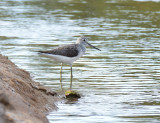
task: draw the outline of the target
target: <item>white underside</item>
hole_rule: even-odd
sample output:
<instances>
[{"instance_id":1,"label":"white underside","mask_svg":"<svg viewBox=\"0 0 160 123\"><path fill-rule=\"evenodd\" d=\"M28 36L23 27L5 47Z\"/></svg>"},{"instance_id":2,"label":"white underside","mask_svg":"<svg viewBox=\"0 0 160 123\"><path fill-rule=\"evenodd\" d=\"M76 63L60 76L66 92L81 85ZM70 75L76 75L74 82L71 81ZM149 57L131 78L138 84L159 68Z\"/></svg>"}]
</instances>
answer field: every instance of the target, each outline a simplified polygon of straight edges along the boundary
<instances>
[{"instance_id":1,"label":"white underside","mask_svg":"<svg viewBox=\"0 0 160 123\"><path fill-rule=\"evenodd\" d=\"M41 53L41 55L51 58L58 62L67 64L72 65L74 61L75 61L80 58L83 54L79 54L78 56L74 57L69 57L58 55L49 54Z\"/></svg>"}]
</instances>

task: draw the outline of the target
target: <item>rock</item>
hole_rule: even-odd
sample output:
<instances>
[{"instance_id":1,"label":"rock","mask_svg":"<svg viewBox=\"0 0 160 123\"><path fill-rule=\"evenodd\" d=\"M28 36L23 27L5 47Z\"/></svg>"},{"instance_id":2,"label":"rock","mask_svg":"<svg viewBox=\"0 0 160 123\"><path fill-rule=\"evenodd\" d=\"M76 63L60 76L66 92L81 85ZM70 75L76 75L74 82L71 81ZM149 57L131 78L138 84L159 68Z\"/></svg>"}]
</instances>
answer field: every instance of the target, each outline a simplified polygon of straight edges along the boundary
<instances>
[{"instance_id":1,"label":"rock","mask_svg":"<svg viewBox=\"0 0 160 123\"><path fill-rule=\"evenodd\" d=\"M3 93L1 93L0 96L0 123L14 123L14 121L5 115L6 111L6 107L10 108L11 110L12 108L11 104L10 104L8 99L6 95Z\"/></svg>"},{"instance_id":2,"label":"rock","mask_svg":"<svg viewBox=\"0 0 160 123\"><path fill-rule=\"evenodd\" d=\"M35 82L31 79L30 74L24 70L19 68L13 63L5 56L0 55L0 123L28 123L48 123L48 121L45 115L45 113L46 113L52 110L56 110L57 108L54 102L58 101L59 99L56 95L56 93L50 89L39 84L40 83Z\"/></svg>"},{"instance_id":3,"label":"rock","mask_svg":"<svg viewBox=\"0 0 160 123\"><path fill-rule=\"evenodd\" d=\"M67 90L65 93L66 98L71 98L69 99L76 98L80 98L81 97L80 94L75 91L71 90Z\"/></svg>"}]
</instances>

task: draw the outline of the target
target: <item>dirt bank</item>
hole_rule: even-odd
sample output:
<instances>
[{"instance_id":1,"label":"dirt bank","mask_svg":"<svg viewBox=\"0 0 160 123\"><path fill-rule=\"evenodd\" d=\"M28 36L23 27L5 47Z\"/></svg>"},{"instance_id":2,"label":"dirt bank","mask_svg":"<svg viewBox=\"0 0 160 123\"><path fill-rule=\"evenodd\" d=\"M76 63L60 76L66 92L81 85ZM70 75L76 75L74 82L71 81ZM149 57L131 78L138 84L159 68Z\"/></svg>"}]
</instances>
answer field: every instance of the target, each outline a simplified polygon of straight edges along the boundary
<instances>
[{"instance_id":1,"label":"dirt bank","mask_svg":"<svg viewBox=\"0 0 160 123\"><path fill-rule=\"evenodd\" d=\"M43 86L40 85L32 80L29 73L21 69L20 69L5 56L0 55L0 123L48 123L48 121L46 117L46 113L49 111L58 109L57 108L55 104L54 104L58 99L55 92L53 92L47 88Z\"/></svg>"}]
</instances>

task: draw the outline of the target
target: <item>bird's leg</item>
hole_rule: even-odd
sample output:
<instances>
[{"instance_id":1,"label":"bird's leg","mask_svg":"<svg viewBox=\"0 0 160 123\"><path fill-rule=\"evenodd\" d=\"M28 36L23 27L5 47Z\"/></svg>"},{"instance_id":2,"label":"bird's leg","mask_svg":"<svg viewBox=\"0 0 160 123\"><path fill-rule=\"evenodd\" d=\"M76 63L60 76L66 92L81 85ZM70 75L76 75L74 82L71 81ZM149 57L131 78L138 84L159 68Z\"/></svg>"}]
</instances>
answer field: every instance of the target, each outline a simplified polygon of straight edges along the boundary
<instances>
[{"instance_id":1,"label":"bird's leg","mask_svg":"<svg viewBox=\"0 0 160 123\"><path fill-rule=\"evenodd\" d=\"M62 71L63 63L61 63L60 76L60 81L61 89L63 92L62 81Z\"/></svg>"},{"instance_id":2,"label":"bird's leg","mask_svg":"<svg viewBox=\"0 0 160 123\"><path fill-rule=\"evenodd\" d=\"M72 67L71 65L71 69L70 80L70 90L72 90L72 77L73 79L72 71Z\"/></svg>"}]
</instances>

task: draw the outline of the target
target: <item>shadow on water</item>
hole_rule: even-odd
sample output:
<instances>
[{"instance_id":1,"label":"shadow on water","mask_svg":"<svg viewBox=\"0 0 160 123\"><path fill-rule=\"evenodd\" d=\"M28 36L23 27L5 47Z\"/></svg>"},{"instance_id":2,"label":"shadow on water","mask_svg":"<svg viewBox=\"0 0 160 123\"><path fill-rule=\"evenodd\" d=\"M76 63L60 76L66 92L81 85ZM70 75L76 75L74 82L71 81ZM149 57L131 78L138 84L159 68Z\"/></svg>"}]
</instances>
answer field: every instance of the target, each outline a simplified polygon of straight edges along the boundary
<instances>
[{"instance_id":1,"label":"shadow on water","mask_svg":"<svg viewBox=\"0 0 160 123\"><path fill-rule=\"evenodd\" d=\"M56 112L51 112L48 116L50 123L55 122L99 122L118 123L123 122L130 123L149 122L151 123L160 122L159 115L160 89L160 67L159 62L160 44L159 40L160 36L160 23L160 1L156 0L91 0L23 0L19 1L7 0L0 0L0 50L2 54L7 55L16 64L20 67L29 71L35 80L58 91L60 87L59 82L59 78L60 64L55 62L50 59L38 55L36 51L41 50L52 49L60 45L72 43L75 43L77 35L86 35L89 39L90 43L102 50L101 53L88 47L85 55L73 64L73 88L83 95L80 99L63 102L58 104L59 110ZM68 88L70 79L69 75L70 71L70 67L66 65L63 70L63 82L64 88Z\"/></svg>"}]
</instances>

